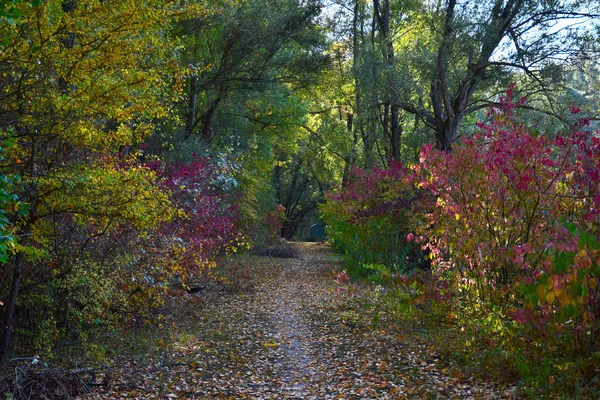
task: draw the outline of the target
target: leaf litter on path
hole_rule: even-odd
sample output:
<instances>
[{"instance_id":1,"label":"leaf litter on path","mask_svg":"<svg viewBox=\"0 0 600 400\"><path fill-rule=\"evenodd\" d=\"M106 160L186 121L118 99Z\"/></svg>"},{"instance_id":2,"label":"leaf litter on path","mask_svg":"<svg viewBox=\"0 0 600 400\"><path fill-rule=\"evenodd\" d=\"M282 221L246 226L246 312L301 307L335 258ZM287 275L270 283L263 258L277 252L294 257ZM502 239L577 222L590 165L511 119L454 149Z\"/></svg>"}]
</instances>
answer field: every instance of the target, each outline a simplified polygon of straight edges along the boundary
<instances>
[{"instance_id":1,"label":"leaf litter on path","mask_svg":"<svg viewBox=\"0 0 600 400\"><path fill-rule=\"evenodd\" d=\"M138 364L133 362L114 370L112 385L98 390L84 398L120 398L153 399L157 398L224 399L433 399L439 398L482 399L514 398L514 389L488 382L477 381L443 364L429 347L408 330L394 326L375 328L362 322L368 318L355 318L362 310L353 310L346 297L339 296L333 270L341 263L322 245L311 243L296 243L302 253L300 258L288 259L260 257L249 258L254 276L253 290L248 293L225 294L201 310L194 334L175 344L161 356Z\"/></svg>"}]
</instances>

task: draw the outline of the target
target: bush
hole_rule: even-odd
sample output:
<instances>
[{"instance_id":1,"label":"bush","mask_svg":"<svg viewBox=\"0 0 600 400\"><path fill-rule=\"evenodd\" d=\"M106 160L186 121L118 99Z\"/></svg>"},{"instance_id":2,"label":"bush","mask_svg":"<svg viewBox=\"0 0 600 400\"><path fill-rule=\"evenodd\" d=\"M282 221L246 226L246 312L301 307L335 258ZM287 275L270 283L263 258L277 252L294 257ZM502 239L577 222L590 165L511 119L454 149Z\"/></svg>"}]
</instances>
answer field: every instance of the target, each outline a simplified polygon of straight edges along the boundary
<instances>
[{"instance_id":1,"label":"bush","mask_svg":"<svg viewBox=\"0 0 600 400\"><path fill-rule=\"evenodd\" d=\"M235 252L241 247L246 245L244 236L240 229L240 217L237 203L238 197L231 187L231 179L226 171L213 164L208 159L198 158L191 162L172 165L163 172L162 186L170 192L174 204L184 213L161 227L160 231L166 242L172 243L173 251L171 255L180 265L179 272L184 280L207 280L214 270L216 258L226 253Z\"/></svg>"},{"instance_id":2,"label":"bush","mask_svg":"<svg viewBox=\"0 0 600 400\"><path fill-rule=\"evenodd\" d=\"M367 275L383 268L395 272L407 272L416 267L425 267L419 245L410 242L409 234L413 231L421 216L427 199L425 192L415 188L412 172L398 163L393 163L389 169L374 169L370 171L354 169L352 178L348 186L335 193L328 195L327 200L321 207L322 218L327 225L327 233L334 248L345 254L348 270L354 274ZM374 269L374 265L381 266Z\"/></svg>"},{"instance_id":3,"label":"bush","mask_svg":"<svg viewBox=\"0 0 600 400\"><path fill-rule=\"evenodd\" d=\"M490 124L478 124L478 132L455 147L453 153L442 153L429 146L424 147L418 169L421 187L436 195L437 201L425 224L418 228L419 240L430 252L434 267L432 288L449 302L449 314L461 329L471 332L482 340L495 340L519 360L514 366L526 382L534 387L548 385L567 370L580 378L590 378L598 372L598 337L600 311L598 278L600 273L598 235L600 140L585 129L589 121L580 118L566 134L550 138L534 134L516 119L510 90L499 108L489 111ZM575 359L579 368L569 368Z\"/></svg>"},{"instance_id":4,"label":"bush","mask_svg":"<svg viewBox=\"0 0 600 400\"><path fill-rule=\"evenodd\" d=\"M24 294L17 307L17 351L23 353L34 352L47 360L71 352L78 357L101 358L104 354L99 338L122 329L137 328L148 322L158 322L167 293L174 283L221 279L215 269L217 257L236 251L245 244L239 225L235 193L223 184L223 173L204 159L174 165L158 172L157 165L140 166L137 160L129 159L109 171L118 178L96 180L103 185L115 184L120 176L129 183L128 190L138 191L149 199L147 204L130 200L128 191L107 187L106 203L119 210L122 214L102 210L85 219L78 215L52 215L37 221L30 242L21 290ZM101 198L82 194L81 202L86 205ZM131 175L148 178L138 190ZM0 275L0 283L6 283L10 276L6 271ZM78 193L73 189L69 195L74 196Z\"/></svg>"}]
</instances>

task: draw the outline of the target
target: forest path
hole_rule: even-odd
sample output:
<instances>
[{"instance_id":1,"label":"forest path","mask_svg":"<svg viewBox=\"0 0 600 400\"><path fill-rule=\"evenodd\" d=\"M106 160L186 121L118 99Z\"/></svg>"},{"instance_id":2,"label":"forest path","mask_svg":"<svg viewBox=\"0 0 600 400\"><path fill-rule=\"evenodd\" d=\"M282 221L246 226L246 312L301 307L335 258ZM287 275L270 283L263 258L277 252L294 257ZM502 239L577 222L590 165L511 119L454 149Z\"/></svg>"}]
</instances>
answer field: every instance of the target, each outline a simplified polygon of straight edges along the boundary
<instances>
[{"instance_id":1,"label":"forest path","mask_svg":"<svg viewBox=\"0 0 600 400\"><path fill-rule=\"evenodd\" d=\"M254 284L246 293L220 295L197 311L200 319L194 334L181 338L172 346L173 352L150 366L133 366L114 379L111 391L113 396L135 398L246 399L380 399L511 398L511 391L497 389L494 385L477 381L443 363L415 333L401 327L373 325L373 308L365 307L353 287L338 284L335 279L334 268L341 263L325 246L311 243L294 243L301 256L297 258L251 257L248 261Z\"/></svg>"}]
</instances>

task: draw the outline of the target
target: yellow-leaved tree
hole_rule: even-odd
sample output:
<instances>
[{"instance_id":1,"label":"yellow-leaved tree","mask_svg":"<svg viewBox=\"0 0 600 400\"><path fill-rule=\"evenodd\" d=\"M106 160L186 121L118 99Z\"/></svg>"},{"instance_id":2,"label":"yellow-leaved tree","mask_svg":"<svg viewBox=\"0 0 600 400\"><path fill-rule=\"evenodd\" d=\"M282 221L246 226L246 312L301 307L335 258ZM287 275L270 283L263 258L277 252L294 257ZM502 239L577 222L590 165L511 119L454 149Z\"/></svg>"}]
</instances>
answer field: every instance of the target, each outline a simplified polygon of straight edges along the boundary
<instances>
[{"instance_id":1,"label":"yellow-leaved tree","mask_svg":"<svg viewBox=\"0 0 600 400\"><path fill-rule=\"evenodd\" d=\"M151 0L48 0L39 5L16 2L18 19L0 19L0 130L3 152L0 174L11 182L11 198L3 203L8 227L16 239L0 272L0 306L2 322L0 349L0 363L6 364L16 320L22 315L30 332L36 332L34 343L41 347L60 337L78 338L87 327L102 324L102 312L111 307L123 307L125 283L157 278L136 270L140 257L127 252L127 243L139 243L140 237L151 242L151 230L174 213L166 193L158 187L154 172L140 164L133 150L154 128L155 124L168 118L170 105L179 94L177 56L179 48L169 33L170 24L181 14L198 10L175 1Z\"/></svg>"}]
</instances>

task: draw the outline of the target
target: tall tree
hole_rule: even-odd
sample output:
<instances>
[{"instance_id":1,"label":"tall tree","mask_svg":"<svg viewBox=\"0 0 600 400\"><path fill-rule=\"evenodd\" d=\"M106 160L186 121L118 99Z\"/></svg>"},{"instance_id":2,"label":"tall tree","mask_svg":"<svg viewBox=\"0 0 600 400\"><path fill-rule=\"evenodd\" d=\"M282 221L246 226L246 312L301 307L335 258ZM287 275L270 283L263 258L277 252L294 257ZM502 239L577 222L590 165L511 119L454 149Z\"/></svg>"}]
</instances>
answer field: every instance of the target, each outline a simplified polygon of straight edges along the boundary
<instances>
[{"instance_id":1,"label":"tall tree","mask_svg":"<svg viewBox=\"0 0 600 400\"><path fill-rule=\"evenodd\" d=\"M374 13L377 24L378 25L382 43L382 52L387 65L392 67L395 63L394 47L393 38L391 34L390 27L391 13L390 0L373 0ZM390 144L390 159L394 161L400 161L400 145L401 127L399 117L399 106L395 103L390 104L389 100L383 104L382 123L385 137L389 138Z\"/></svg>"},{"instance_id":2,"label":"tall tree","mask_svg":"<svg viewBox=\"0 0 600 400\"><path fill-rule=\"evenodd\" d=\"M150 229L170 214L168 201L165 194L158 190L153 172L133 164L127 154L130 147L143 140L153 128L151 121L163 118L168 114L168 103L175 45L167 40L166 24L173 16L164 2L126 0L108 3L101 0L83 2L52 0L32 8L26 2L18 5L21 17L18 22L0 21L0 31L5 39L0 57L2 95L0 104L2 140L10 145L1 164L1 174L20 177L13 190L28 208L27 213L12 213L8 219L19 236L10 261L12 269L3 269L0 275L0 294L3 298L0 363L6 363L14 330L15 315L22 281L38 287L60 271L58 255L67 251L59 233L69 226L79 236L82 246L92 238L113 231L118 227L129 226L142 230Z\"/></svg>"},{"instance_id":3,"label":"tall tree","mask_svg":"<svg viewBox=\"0 0 600 400\"><path fill-rule=\"evenodd\" d=\"M435 131L437 147L446 151L451 150L453 142L457 139L461 122L469 114L489 106L492 101L483 89L486 85L493 84L501 74L519 72L528 76L535 85L534 91L550 98L554 96L549 89L558 77L556 71L571 60L589 57L596 54L596 42L590 35L595 18L600 17L600 6L597 1L585 2L572 0L554 1L495 0L458 2L454 0L447 0L436 5L424 2L421 15L429 15L430 21L427 26L434 40L430 44L430 60L424 63L430 67L423 84L428 80L428 87L420 93L400 84L395 102L401 108L416 115ZM398 77L399 82L406 82L410 79Z\"/></svg>"},{"instance_id":4,"label":"tall tree","mask_svg":"<svg viewBox=\"0 0 600 400\"><path fill-rule=\"evenodd\" d=\"M521 106L545 115L562 118L554 104L570 65L575 61L598 59L596 29L600 8L598 1L583 2L576 0L544 1L502 0L466 1L446 0L437 2L384 0L360 1L337 0L338 9L344 16L338 19L339 35L346 35L354 67L353 73L356 83L356 128L363 139L363 151L367 160L363 166L372 165L378 151L382 161L399 158L397 142L404 124L397 124L397 120L410 115L415 127L424 124L434 133L438 148L448 151L458 136L461 124L465 118L493 104L510 81L520 81L523 94L533 97L540 106L533 102Z\"/></svg>"},{"instance_id":5,"label":"tall tree","mask_svg":"<svg viewBox=\"0 0 600 400\"><path fill-rule=\"evenodd\" d=\"M315 18L321 12L317 1L278 0L274 1L253 0L241 2L222 2L218 13L182 21L181 32L187 45L182 57L183 61L188 67L187 101L185 105L185 127L184 140L198 134L204 142L210 143L214 136L214 116L225 101L243 92L259 94L279 84L295 86L303 85L325 61L318 51L322 38L317 29Z\"/></svg>"},{"instance_id":6,"label":"tall tree","mask_svg":"<svg viewBox=\"0 0 600 400\"><path fill-rule=\"evenodd\" d=\"M405 60L399 61L396 56L396 48L403 32L410 23L410 17L418 8L420 1L399 2L394 0L352 1L341 0L336 2L338 10L331 25L333 29L340 38L347 51L347 57L352 65L352 73L355 89L355 98L352 103L353 113L353 129L361 141L360 152L361 156L356 161L364 167L368 168L378 165L387 166L391 160L400 160L402 151L401 138L404 124L408 121L396 101L397 76L396 67Z\"/></svg>"}]
</instances>

